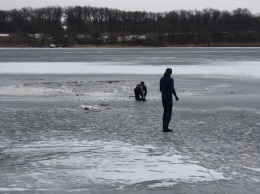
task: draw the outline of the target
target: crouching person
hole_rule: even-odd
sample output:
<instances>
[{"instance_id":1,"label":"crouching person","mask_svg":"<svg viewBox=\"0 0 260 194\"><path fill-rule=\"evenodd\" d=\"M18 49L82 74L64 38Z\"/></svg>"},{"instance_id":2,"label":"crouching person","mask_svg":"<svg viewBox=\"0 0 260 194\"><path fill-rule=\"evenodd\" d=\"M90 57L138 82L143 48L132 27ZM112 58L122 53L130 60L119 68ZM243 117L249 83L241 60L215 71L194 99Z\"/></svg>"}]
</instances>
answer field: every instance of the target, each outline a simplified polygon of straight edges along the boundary
<instances>
[{"instance_id":1,"label":"crouching person","mask_svg":"<svg viewBox=\"0 0 260 194\"><path fill-rule=\"evenodd\" d=\"M135 95L135 99L137 100L146 101L147 89L147 87L145 86L143 81L141 81L140 84L137 85L134 90Z\"/></svg>"}]
</instances>

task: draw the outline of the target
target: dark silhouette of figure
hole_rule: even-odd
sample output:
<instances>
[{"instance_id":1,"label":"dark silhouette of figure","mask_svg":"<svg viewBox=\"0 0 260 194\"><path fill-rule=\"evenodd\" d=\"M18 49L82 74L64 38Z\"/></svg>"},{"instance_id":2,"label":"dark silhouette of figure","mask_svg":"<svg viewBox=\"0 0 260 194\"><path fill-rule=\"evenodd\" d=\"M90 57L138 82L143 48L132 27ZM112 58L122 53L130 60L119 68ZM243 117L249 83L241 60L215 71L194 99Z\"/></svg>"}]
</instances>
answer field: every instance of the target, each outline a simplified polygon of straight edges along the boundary
<instances>
[{"instance_id":1,"label":"dark silhouette of figure","mask_svg":"<svg viewBox=\"0 0 260 194\"><path fill-rule=\"evenodd\" d=\"M174 86L174 80L171 76L172 72L172 69L171 68L167 68L165 74L164 72L164 76L160 79L160 88L162 101L163 109L164 109L163 116L163 132L172 132L172 129L169 129L168 126L170 122L172 114L172 104L173 106L172 97L172 93L175 97L176 101L180 100L179 99L177 96Z\"/></svg>"},{"instance_id":2,"label":"dark silhouette of figure","mask_svg":"<svg viewBox=\"0 0 260 194\"><path fill-rule=\"evenodd\" d=\"M141 81L140 84L137 85L134 90L135 95L135 99L138 100L146 101L147 89L147 87L145 86L143 81Z\"/></svg>"}]
</instances>

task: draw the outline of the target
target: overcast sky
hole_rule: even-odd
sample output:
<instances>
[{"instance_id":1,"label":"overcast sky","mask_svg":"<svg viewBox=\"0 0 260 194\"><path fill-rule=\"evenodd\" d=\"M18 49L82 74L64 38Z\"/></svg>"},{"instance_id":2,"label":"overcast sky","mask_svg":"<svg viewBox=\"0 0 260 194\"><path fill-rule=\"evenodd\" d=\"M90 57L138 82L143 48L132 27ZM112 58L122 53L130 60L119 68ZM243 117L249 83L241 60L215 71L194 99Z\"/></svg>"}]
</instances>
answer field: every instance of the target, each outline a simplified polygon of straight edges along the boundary
<instances>
[{"instance_id":1,"label":"overcast sky","mask_svg":"<svg viewBox=\"0 0 260 194\"><path fill-rule=\"evenodd\" d=\"M95 7L102 7L115 8L128 11L144 11L160 12L167 11L184 9L185 10L194 10L196 9L201 10L205 8L212 8L220 10L226 10L231 11L237 8L248 8L251 12L255 14L260 13L260 0L0 0L0 10L8 10L16 8L19 9L23 7L31 7L35 8L58 5L62 7L67 6L71 6L78 5L83 6L87 5Z\"/></svg>"}]
</instances>

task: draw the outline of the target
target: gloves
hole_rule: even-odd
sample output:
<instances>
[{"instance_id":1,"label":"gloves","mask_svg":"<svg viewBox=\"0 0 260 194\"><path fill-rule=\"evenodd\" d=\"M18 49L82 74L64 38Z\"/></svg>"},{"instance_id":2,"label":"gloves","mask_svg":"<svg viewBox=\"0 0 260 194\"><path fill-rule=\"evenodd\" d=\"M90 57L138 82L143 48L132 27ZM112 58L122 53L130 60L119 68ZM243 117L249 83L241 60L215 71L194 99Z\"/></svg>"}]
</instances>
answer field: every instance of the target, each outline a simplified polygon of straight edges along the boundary
<instances>
[{"instance_id":1,"label":"gloves","mask_svg":"<svg viewBox=\"0 0 260 194\"><path fill-rule=\"evenodd\" d=\"M176 95L175 98L177 102L179 99Z\"/></svg>"}]
</instances>

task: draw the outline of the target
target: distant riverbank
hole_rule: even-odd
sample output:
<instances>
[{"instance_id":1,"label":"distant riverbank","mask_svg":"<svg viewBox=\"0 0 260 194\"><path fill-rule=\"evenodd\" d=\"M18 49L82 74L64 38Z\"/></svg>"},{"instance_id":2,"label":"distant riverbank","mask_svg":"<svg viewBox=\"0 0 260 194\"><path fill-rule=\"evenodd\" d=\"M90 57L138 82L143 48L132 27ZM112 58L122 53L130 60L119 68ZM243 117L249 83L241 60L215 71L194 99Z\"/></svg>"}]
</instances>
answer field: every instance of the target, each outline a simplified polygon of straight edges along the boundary
<instances>
[{"instance_id":1,"label":"distant riverbank","mask_svg":"<svg viewBox=\"0 0 260 194\"><path fill-rule=\"evenodd\" d=\"M260 47L260 42L255 42L257 43L210 43L210 45L206 44L201 44L197 45L193 44L181 45L169 45L157 46L160 47ZM71 45L67 47L59 46L55 46L58 48L91 48L95 47L114 48L151 48L155 46L136 45L132 45L114 44L103 44L99 45L91 44L74 44L76 45ZM34 47L24 44L10 44L12 45L6 44L0 44L0 48L52 48L49 46Z\"/></svg>"}]
</instances>

